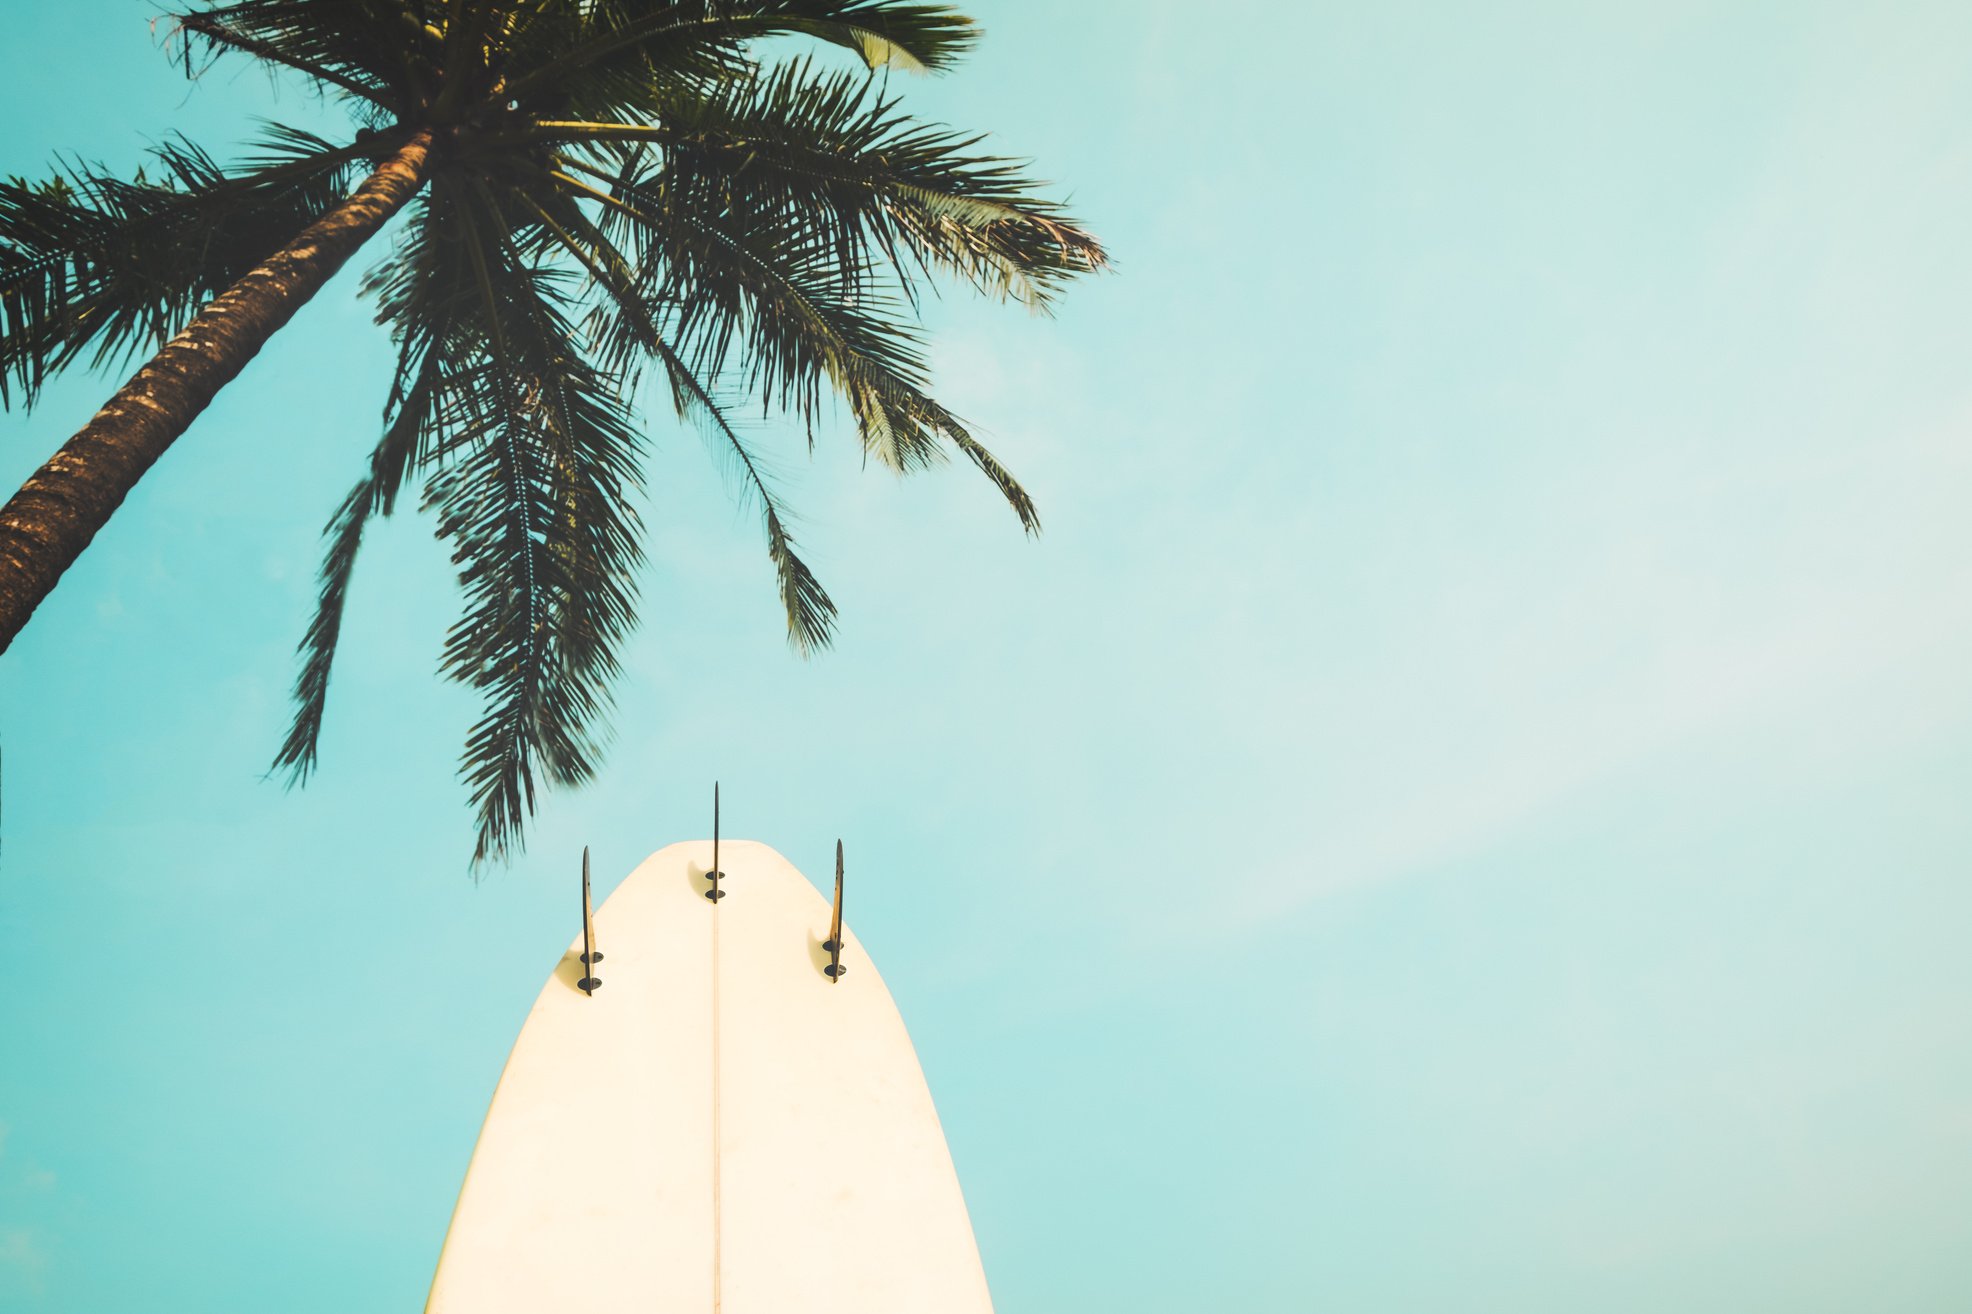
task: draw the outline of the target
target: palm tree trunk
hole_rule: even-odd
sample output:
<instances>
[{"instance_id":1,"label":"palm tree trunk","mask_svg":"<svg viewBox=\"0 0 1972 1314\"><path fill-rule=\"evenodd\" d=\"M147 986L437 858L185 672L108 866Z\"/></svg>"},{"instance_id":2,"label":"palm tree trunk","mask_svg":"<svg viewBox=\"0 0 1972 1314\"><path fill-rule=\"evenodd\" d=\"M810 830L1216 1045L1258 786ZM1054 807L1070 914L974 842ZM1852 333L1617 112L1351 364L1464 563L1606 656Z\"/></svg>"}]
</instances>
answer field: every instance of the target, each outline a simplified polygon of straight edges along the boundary
<instances>
[{"instance_id":1,"label":"palm tree trunk","mask_svg":"<svg viewBox=\"0 0 1972 1314\"><path fill-rule=\"evenodd\" d=\"M432 135L427 128L407 140L351 195L207 305L106 403L0 510L0 652L4 652L38 606L143 475L265 343L424 184Z\"/></svg>"}]
</instances>

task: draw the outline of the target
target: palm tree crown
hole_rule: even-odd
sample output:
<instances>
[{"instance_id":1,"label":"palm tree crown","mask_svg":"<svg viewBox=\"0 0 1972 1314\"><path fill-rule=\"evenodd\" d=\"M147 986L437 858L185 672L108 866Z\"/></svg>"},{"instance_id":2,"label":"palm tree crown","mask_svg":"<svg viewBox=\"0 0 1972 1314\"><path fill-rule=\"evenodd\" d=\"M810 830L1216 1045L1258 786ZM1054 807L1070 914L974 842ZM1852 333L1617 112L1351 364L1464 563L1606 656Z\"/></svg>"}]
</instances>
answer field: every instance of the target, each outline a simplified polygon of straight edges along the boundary
<instances>
[{"instance_id":1,"label":"palm tree crown","mask_svg":"<svg viewBox=\"0 0 1972 1314\"><path fill-rule=\"evenodd\" d=\"M741 496L759 509L793 647L805 652L829 642L836 608L796 551L785 509L728 412L743 403L791 414L809 433L827 398L844 401L868 458L902 473L960 454L986 474L1030 532L1039 526L1029 495L929 391L914 309L927 280L942 274L1042 309L1069 278L1101 267L1103 250L1010 161L976 152L980 139L906 117L874 69L945 70L976 38L970 20L945 6L870 0L247 0L177 15L175 52L191 74L210 58L237 52L301 75L347 103L358 123L347 143L276 127L237 170L182 142L160 150L161 175L130 181L79 168L52 181L0 183L0 402L32 401L45 377L80 359L99 365L165 342L191 356L254 296L286 296L285 308L244 324L236 369L354 247L399 213L389 251L363 282L399 351L379 441L329 524L318 608L301 644L296 716L275 764L297 782L313 769L348 585L366 524L413 485L458 568L465 608L445 640L440 668L484 698L461 764L478 816L477 862L518 843L539 782L577 783L594 773L620 647L634 619L641 533L634 507L645 450L631 396L646 372L721 453ZM38 552L39 507L68 505L31 481L0 528L0 564ZM759 38L793 35L849 48L865 68L760 58ZM194 395L161 450L205 404Z\"/></svg>"}]
</instances>

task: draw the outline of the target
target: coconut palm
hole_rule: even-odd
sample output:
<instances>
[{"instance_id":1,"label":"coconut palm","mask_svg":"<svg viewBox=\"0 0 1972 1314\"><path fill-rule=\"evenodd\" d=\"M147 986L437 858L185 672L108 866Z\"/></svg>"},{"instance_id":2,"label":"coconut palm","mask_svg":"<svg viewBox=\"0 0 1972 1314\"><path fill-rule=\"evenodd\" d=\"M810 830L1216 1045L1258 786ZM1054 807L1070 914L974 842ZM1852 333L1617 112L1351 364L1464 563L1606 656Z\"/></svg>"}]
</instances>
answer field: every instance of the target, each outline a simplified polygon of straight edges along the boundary
<instances>
[{"instance_id":1,"label":"coconut palm","mask_svg":"<svg viewBox=\"0 0 1972 1314\"><path fill-rule=\"evenodd\" d=\"M0 404L32 403L45 378L79 361L99 366L155 349L126 385L0 510L0 645L3 649L145 471L347 257L401 216L364 287L399 351L378 442L329 523L318 608L301 643L294 721L274 765L296 782L313 770L347 590L366 525L413 487L457 567L465 604L443 647L440 670L483 695L460 767L478 815L475 861L511 851L542 783L573 784L594 774L620 648L634 618L641 532L633 506L647 450L632 399L644 378L722 454L739 495L759 509L792 645L804 653L829 642L836 608L796 551L787 512L731 414L741 404L783 413L808 435L832 398L844 402L867 458L902 473L960 454L990 478L1030 533L1039 526L1030 496L929 391L915 306L938 277L1044 309L1068 279L1103 265L1103 250L1012 162L978 152L980 138L908 118L876 71L948 69L976 38L970 19L942 5L870 0L245 0L176 15L168 47L194 76L215 58L240 54L306 80L352 111L348 141L275 126L231 169L192 143L167 144L148 178L74 166L47 181L0 183ZM794 57L770 36L826 43Z\"/></svg>"}]
</instances>

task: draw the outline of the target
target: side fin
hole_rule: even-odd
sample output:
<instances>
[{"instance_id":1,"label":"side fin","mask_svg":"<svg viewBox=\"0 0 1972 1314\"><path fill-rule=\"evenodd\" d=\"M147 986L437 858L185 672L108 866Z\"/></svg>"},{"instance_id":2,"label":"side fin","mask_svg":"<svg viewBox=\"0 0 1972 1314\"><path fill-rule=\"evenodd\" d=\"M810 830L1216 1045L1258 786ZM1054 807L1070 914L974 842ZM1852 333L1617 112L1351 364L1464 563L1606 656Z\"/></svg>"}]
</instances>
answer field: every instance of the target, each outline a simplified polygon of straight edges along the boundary
<instances>
[{"instance_id":1,"label":"side fin","mask_svg":"<svg viewBox=\"0 0 1972 1314\"><path fill-rule=\"evenodd\" d=\"M584 951L580 959L585 968L585 974L577 983L584 993L591 996L602 983L599 977L594 974L594 965L603 961L603 954L595 948L593 909L591 892L589 847L585 845L583 852L582 869L582 916Z\"/></svg>"},{"instance_id":2,"label":"side fin","mask_svg":"<svg viewBox=\"0 0 1972 1314\"><path fill-rule=\"evenodd\" d=\"M833 983L838 982L847 969L840 962L843 940L842 932L843 876L844 870L842 841L838 838L836 850L835 887L833 909L829 937L822 947L830 953L831 959L829 966L823 970Z\"/></svg>"}]
</instances>

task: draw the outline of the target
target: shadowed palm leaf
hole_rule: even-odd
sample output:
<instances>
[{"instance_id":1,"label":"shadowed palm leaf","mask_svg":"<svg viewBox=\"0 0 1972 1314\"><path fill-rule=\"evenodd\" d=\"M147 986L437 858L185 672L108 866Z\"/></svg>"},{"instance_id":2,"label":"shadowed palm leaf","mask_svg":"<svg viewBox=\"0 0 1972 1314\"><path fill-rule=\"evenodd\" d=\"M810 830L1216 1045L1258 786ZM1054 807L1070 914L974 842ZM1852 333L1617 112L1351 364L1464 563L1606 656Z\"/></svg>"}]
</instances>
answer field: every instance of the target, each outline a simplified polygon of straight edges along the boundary
<instances>
[{"instance_id":1,"label":"shadowed palm leaf","mask_svg":"<svg viewBox=\"0 0 1972 1314\"><path fill-rule=\"evenodd\" d=\"M596 771L621 645L634 621L642 533L634 508L646 449L630 402L640 378L661 380L678 415L701 431L742 499L759 509L793 646L805 653L830 642L836 606L796 551L788 512L730 408L746 401L790 416L810 435L831 397L845 403L869 458L904 473L959 453L989 476L1030 532L1039 518L1021 486L932 395L914 311L929 280L943 277L1045 310L1067 280L1104 264L1103 251L1011 161L978 152L980 138L911 120L868 69L948 69L975 39L971 21L944 6L871 0L250 0L179 15L175 50L191 74L221 55L241 54L301 75L350 104L358 131L342 145L276 127L253 159L231 173L189 144L164 148L159 177L126 182L77 167L48 183L0 182L0 402L32 401L46 376L82 358L99 365L172 340L150 371L237 302L251 311L262 271L305 268L295 305L394 213L392 249L363 282L400 353L379 443L329 524L318 610L302 641L296 717L275 763L297 781L313 770L348 589L366 525L414 483L457 567L466 605L444 642L441 669L484 699L461 763L479 818L475 862L516 846L540 783L578 783ZM855 52L863 73L809 60L763 64L757 41L802 36ZM32 481L0 517L0 604L8 599L5 561L32 533ZM92 523L26 606L32 606L94 531Z\"/></svg>"}]
</instances>

